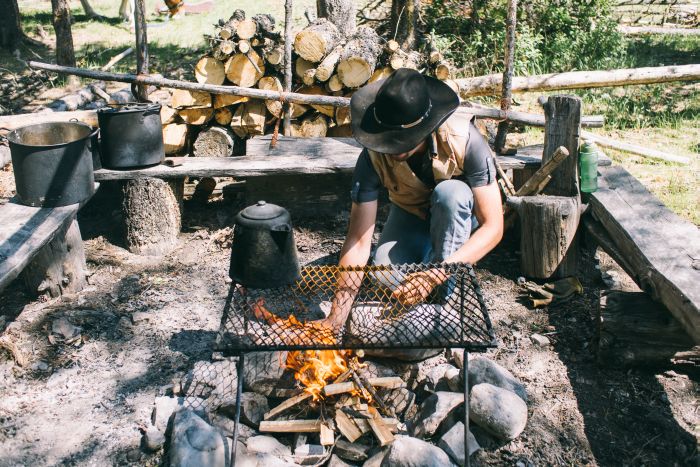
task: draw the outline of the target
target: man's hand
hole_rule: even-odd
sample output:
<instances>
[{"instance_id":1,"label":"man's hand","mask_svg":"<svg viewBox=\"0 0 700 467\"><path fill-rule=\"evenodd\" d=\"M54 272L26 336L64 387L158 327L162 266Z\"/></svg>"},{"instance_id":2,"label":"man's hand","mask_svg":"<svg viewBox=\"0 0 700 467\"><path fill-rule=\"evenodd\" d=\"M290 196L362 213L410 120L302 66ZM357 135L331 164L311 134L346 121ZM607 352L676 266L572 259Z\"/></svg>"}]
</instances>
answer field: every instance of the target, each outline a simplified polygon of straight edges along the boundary
<instances>
[{"instance_id":1,"label":"man's hand","mask_svg":"<svg viewBox=\"0 0 700 467\"><path fill-rule=\"evenodd\" d=\"M412 306L425 300L436 287L444 282L448 277L442 269L431 269L430 270L409 274L397 289L392 293L392 297L396 299L402 304L408 306Z\"/></svg>"}]
</instances>

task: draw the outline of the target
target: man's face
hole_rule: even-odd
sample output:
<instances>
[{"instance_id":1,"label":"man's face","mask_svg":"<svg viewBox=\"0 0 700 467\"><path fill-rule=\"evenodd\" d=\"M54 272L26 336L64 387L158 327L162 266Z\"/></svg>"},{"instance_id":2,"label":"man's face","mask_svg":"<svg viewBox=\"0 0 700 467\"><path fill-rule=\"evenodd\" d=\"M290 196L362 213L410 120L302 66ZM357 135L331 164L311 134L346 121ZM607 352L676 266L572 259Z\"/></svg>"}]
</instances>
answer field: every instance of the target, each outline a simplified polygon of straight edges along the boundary
<instances>
[{"instance_id":1,"label":"man's face","mask_svg":"<svg viewBox=\"0 0 700 467\"><path fill-rule=\"evenodd\" d=\"M415 154L420 152L424 150L426 145L426 141L422 141L421 143L410 151L398 154L391 154L387 156L398 162L407 160L408 159Z\"/></svg>"}]
</instances>

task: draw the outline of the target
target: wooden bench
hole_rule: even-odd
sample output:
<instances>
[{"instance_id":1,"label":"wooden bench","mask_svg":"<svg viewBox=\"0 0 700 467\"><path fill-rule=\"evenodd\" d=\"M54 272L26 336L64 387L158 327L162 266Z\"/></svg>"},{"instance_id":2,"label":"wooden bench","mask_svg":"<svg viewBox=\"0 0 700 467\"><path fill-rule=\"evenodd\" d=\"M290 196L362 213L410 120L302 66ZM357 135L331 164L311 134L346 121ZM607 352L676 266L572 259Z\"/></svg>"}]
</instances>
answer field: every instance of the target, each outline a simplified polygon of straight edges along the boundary
<instances>
[{"instance_id":1,"label":"wooden bench","mask_svg":"<svg viewBox=\"0 0 700 467\"><path fill-rule=\"evenodd\" d=\"M21 274L25 284L31 293L55 297L65 293L79 292L85 286L85 257L82 239L76 218L80 205L52 208L37 208L25 206L11 201L0 207L0 290L2 290Z\"/></svg>"}]
</instances>

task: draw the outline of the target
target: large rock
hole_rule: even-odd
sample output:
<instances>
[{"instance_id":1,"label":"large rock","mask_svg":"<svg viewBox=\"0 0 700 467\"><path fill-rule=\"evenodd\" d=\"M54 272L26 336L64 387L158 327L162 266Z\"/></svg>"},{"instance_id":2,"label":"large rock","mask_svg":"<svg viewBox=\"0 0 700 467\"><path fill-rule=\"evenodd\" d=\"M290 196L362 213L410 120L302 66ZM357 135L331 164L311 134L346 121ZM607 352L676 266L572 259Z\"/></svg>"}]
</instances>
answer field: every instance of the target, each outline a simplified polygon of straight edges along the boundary
<instances>
[{"instance_id":1,"label":"large rock","mask_svg":"<svg viewBox=\"0 0 700 467\"><path fill-rule=\"evenodd\" d=\"M159 396L155 398L154 408L151 415L154 427L165 434L170 420L172 416L177 410L184 409L190 410L200 415L205 415L207 411L206 400L195 397L180 397Z\"/></svg>"},{"instance_id":2,"label":"large rock","mask_svg":"<svg viewBox=\"0 0 700 467\"><path fill-rule=\"evenodd\" d=\"M253 427L258 427L260 422L264 419L264 414L269 411L268 399L263 395L251 392L242 393L241 402L241 420L245 423ZM234 417L235 415L235 406L234 408Z\"/></svg>"},{"instance_id":3,"label":"large rock","mask_svg":"<svg viewBox=\"0 0 700 467\"><path fill-rule=\"evenodd\" d=\"M407 413L411 413L411 409L414 405L416 396L413 392L406 388L397 388L379 392L380 396L387 406L393 408L395 413L398 418L403 419Z\"/></svg>"},{"instance_id":4,"label":"large rock","mask_svg":"<svg viewBox=\"0 0 700 467\"><path fill-rule=\"evenodd\" d=\"M448 363L444 363L428 369L427 375L425 389L432 392L439 391L449 391L449 377L447 376L448 370L451 374L455 371L459 372L455 367Z\"/></svg>"},{"instance_id":5,"label":"large rock","mask_svg":"<svg viewBox=\"0 0 700 467\"><path fill-rule=\"evenodd\" d=\"M436 446L419 439L403 436L397 436L395 440L391 445L388 452L381 462L381 467L452 467L453 465L446 453Z\"/></svg>"},{"instance_id":6,"label":"large rock","mask_svg":"<svg viewBox=\"0 0 700 467\"><path fill-rule=\"evenodd\" d=\"M254 436L247 439L246 443L247 451L252 453L271 454L278 456L291 455L291 448L283 444L274 437L262 435L260 436Z\"/></svg>"},{"instance_id":7,"label":"large rock","mask_svg":"<svg viewBox=\"0 0 700 467\"><path fill-rule=\"evenodd\" d=\"M527 402L527 393L524 385L508 370L490 359L483 357L477 357L469 360L469 384L470 390L476 385L486 383L511 391L517 394L523 401Z\"/></svg>"},{"instance_id":8,"label":"large rock","mask_svg":"<svg viewBox=\"0 0 700 467\"><path fill-rule=\"evenodd\" d=\"M227 449L225 436L190 410L184 409L177 412L174 417L169 456L171 467L196 467L200 466L225 467L227 463L226 455Z\"/></svg>"},{"instance_id":9,"label":"large rock","mask_svg":"<svg viewBox=\"0 0 700 467\"><path fill-rule=\"evenodd\" d=\"M371 457L362 464L362 467L380 467L384 458L388 453L389 448L385 448L378 452Z\"/></svg>"},{"instance_id":10,"label":"large rock","mask_svg":"<svg viewBox=\"0 0 700 467\"><path fill-rule=\"evenodd\" d=\"M446 379L449 390L453 392L463 391L464 387L461 371L457 367L452 367L445 372L444 378Z\"/></svg>"},{"instance_id":11,"label":"large rock","mask_svg":"<svg viewBox=\"0 0 700 467\"><path fill-rule=\"evenodd\" d=\"M396 359L403 361L414 362L421 361L436 356L443 352L443 349L365 349L365 354L369 356Z\"/></svg>"},{"instance_id":12,"label":"large rock","mask_svg":"<svg viewBox=\"0 0 700 467\"><path fill-rule=\"evenodd\" d=\"M457 415L457 411L464 402L464 394L440 391L432 395L425 400L421 406L416 418L411 423L413 436L420 438L429 438L435 433L443 422Z\"/></svg>"},{"instance_id":13,"label":"large rock","mask_svg":"<svg viewBox=\"0 0 700 467\"><path fill-rule=\"evenodd\" d=\"M211 424L220 430L228 437L233 438L235 427L235 423L233 419L225 415L213 411L208 417ZM238 440L244 442L249 438L258 434L254 429L243 423L239 423L238 430Z\"/></svg>"},{"instance_id":14,"label":"large rock","mask_svg":"<svg viewBox=\"0 0 700 467\"><path fill-rule=\"evenodd\" d=\"M471 391L470 398L470 419L487 431L497 437L504 440L511 440L517 437L525 428L527 421L527 404L513 392L487 383L483 383L474 386Z\"/></svg>"},{"instance_id":15,"label":"large rock","mask_svg":"<svg viewBox=\"0 0 700 467\"><path fill-rule=\"evenodd\" d=\"M291 371L287 371L285 367L287 351L273 351L271 352L253 352L245 354L244 365L244 390L258 393L268 397L280 389L288 389L294 387L294 379Z\"/></svg>"},{"instance_id":16,"label":"large rock","mask_svg":"<svg viewBox=\"0 0 700 467\"><path fill-rule=\"evenodd\" d=\"M445 451L452 460L460 466L465 466L465 460L464 432L465 428L464 423L458 422L443 435L438 442L438 446ZM481 448L480 447L471 431L468 434L469 456Z\"/></svg>"},{"instance_id":17,"label":"large rock","mask_svg":"<svg viewBox=\"0 0 700 467\"><path fill-rule=\"evenodd\" d=\"M165 443L166 439L164 433L154 427L149 427L143 435L142 440L142 446L145 450L149 451L154 452L160 449Z\"/></svg>"},{"instance_id":18,"label":"large rock","mask_svg":"<svg viewBox=\"0 0 700 467\"><path fill-rule=\"evenodd\" d=\"M235 467L294 467L298 465L271 454L252 452L247 450L246 446L239 442L236 456Z\"/></svg>"},{"instance_id":19,"label":"large rock","mask_svg":"<svg viewBox=\"0 0 700 467\"><path fill-rule=\"evenodd\" d=\"M327 466L328 467L353 467L356 465L354 464L350 464L346 462L335 454L333 454Z\"/></svg>"},{"instance_id":20,"label":"large rock","mask_svg":"<svg viewBox=\"0 0 700 467\"><path fill-rule=\"evenodd\" d=\"M368 459L368 453L371 447L371 446L359 443L352 443L343 439L337 441L335 446L334 453L346 460L354 462L361 462Z\"/></svg>"},{"instance_id":21,"label":"large rock","mask_svg":"<svg viewBox=\"0 0 700 467\"><path fill-rule=\"evenodd\" d=\"M302 465L316 465L322 462L326 456L326 451L323 446L314 444L304 444L297 447L294 452L294 459L297 464Z\"/></svg>"}]
</instances>

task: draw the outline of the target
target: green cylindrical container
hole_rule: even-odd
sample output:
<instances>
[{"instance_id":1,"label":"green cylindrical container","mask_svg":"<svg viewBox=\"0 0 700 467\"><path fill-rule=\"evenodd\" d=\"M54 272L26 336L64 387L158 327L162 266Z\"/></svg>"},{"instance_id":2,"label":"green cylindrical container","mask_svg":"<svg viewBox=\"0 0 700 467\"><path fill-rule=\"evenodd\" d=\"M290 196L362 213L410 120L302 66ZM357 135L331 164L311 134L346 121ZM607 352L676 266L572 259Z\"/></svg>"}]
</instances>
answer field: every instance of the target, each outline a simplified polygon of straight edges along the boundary
<instances>
[{"instance_id":1,"label":"green cylindrical container","mask_svg":"<svg viewBox=\"0 0 700 467\"><path fill-rule=\"evenodd\" d=\"M580 177L581 191L587 193L592 193L598 190L597 178L598 160L598 150L594 143L584 140L584 142L581 146L579 152Z\"/></svg>"}]
</instances>

